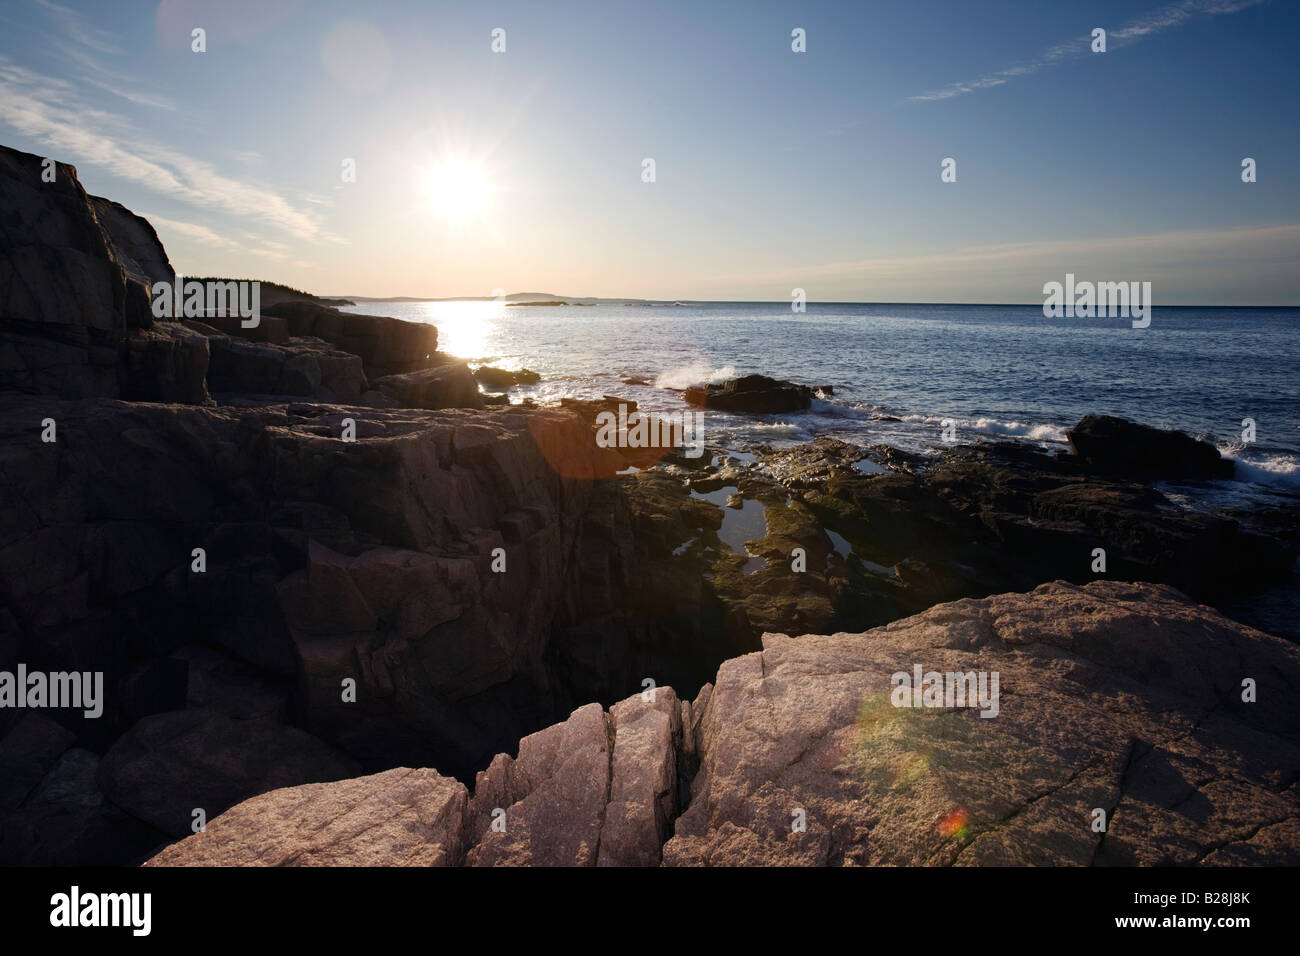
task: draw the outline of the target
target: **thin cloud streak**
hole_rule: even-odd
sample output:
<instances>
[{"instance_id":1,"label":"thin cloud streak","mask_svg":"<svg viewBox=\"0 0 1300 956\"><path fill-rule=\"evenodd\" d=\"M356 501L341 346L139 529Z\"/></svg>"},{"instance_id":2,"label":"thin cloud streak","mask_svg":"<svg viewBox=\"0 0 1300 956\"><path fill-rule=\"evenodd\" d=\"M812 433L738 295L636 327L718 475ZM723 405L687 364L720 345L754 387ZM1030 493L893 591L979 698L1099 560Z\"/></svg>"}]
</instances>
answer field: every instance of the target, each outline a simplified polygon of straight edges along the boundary
<instances>
[{"instance_id":1,"label":"thin cloud streak","mask_svg":"<svg viewBox=\"0 0 1300 956\"><path fill-rule=\"evenodd\" d=\"M123 53L114 34L93 26L85 15L48 0L34 0L38 5L52 13L61 23L68 34L78 42L101 53L117 55Z\"/></svg>"},{"instance_id":2,"label":"thin cloud streak","mask_svg":"<svg viewBox=\"0 0 1300 956\"><path fill-rule=\"evenodd\" d=\"M1230 14L1269 1L1265 0L1182 0L1135 19L1118 29L1107 31L1107 48L1131 44L1147 36L1176 27L1195 17ZM1091 51L1091 32L1048 48L1034 60L991 73L972 81L957 82L930 92L908 97L911 102L940 101L1004 84L1015 78L1031 75L1067 60L1075 59Z\"/></svg>"}]
</instances>

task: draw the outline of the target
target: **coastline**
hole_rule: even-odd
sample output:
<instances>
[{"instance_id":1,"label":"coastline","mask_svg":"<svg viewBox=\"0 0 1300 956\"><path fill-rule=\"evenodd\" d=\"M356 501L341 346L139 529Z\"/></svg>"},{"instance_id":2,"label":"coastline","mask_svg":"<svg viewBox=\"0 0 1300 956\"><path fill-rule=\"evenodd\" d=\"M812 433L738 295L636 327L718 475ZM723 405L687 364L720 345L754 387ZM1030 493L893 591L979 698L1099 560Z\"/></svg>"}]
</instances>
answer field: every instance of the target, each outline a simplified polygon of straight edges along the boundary
<instances>
[{"instance_id":1,"label":"coastline","mask_svg":"<svg viewBox=\"0 0 1300 956\"><path fill-rule=\"evenodd\" d=\"M2 664L104 673L109 690L102 718L0 709L0 766L11 782L0 820L5 863L136 864L189 834L196 806L214 826L165 852L160 862L249 862L222 840L260 814L303 791L407 767L433 768L437 823L409 860L600 863L591 839L609 847L611 863L779 861L954 863L966 844L985 862L1207 862L1213 855L1295 863L1297 814L1277 792L1279 767L1296 761L1293 703L1276 693L1254 711L1229 702L1243 675L1233 648L1268 674L1295 674L1296 645L1224 618L1202 604L1233 605L1271 586L1292 588L1300 519L1281 509L1267 529L1173 505L1158 483L1221 481L1231 469L1214 446L1188 436L1080 412L1064 456L1008 443L965 444L931 455L822 437L792 445L711 446L698 460L673 447L605 447L596 441L597 417L621 398L565 395L553 405L493 404L465 361L440 351L436 327L340 310L300 294L264 299L260 322L155 319L149 286L176 277L147 221L86 195L69 166L42 192L39 157L0 148L0 184L24 240L16 252L43 298L4 288L4 412ZM856 705L882 691L906 656L946 657L956 669L996 661L1025 709L995 730L966 714L914 729L941 752L945 721L1014 780L1017 799L1000 800L979 769L955 763L944 786L971 793L969 840L918 842L943 799L897 808L899 829L879 828L840 798L849 775L907 774L898 738L842 770L863 729ZM1162 812L1109 837L1105 855L1085 824L1053 858L1016 853L1017 830L1000 828L1038 784L1065 781L1107 807L1124 806L1129 762L1207 761L1216 772L1191 788L1223 825L1194 831ZM816 383L732 378L699 396L704 410L755 416L810 407ZM556 800L623 745L639 768L615 802L613 776L587 794L570 830L556 823ZM1087 776L1053 775L1077 756L1051 744L1049 715L1068 715L1087 740ZM807 846L772 836L793 799L815 810ZM493 808L552 808L499 840L488 836ZM764 698L784 715L766 734L747 734ZM816 757L778 797L767 791L805 753ZM1210 742L1180 745L1219 703ZM1232 771L1249 793L1223 798L1212 784ZM1061 668L1064 682L1050 691L1032 680L1036 668ZM337 862L365 862L327 841L317 850ZM626 812L620 836L603 831L613 806ZM1013 757L1020 746L1040 748L1038 769ZM1026 818L1035 848L1051 841ZM1222 752L1249 751L1231 771ZM646 679L660 694L639 705ZM315 789L311 801L347 799Z\"/></svg>"}]
</instances>

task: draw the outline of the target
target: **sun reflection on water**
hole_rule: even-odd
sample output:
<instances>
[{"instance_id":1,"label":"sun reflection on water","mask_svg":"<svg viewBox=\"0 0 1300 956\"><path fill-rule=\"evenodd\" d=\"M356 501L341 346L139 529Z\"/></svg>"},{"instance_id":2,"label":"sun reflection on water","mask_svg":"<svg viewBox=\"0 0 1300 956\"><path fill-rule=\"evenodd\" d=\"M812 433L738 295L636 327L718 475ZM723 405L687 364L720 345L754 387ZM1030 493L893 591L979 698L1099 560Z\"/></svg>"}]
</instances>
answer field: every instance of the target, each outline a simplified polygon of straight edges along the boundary
<instances>
[{"instance_id":1,"label":"sun reflection on water","mask_svg":"<svg viewBox=\"0 0 1300 956\"><path fill-rule=\"evenodd\" d=\"M494 300L486 301L430 302L424 304L425 320L438 328L439 350L460 358L472 360L484 357L487 351L488 342L499 320L504 318L505 305Z\"/></svg>"}]
</instances>

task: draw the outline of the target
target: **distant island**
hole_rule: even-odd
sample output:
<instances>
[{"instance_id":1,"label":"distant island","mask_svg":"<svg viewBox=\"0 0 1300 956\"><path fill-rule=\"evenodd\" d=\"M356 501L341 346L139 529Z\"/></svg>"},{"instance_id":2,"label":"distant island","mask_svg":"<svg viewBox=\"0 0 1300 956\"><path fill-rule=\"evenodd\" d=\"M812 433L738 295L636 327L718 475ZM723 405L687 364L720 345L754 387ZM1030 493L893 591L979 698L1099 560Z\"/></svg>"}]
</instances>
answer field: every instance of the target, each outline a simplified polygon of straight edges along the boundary
<instances>
[{"instance_id":1,"label":"distant island","mask_svg":"<svg viewBox=\"0 0 1300 956\"><path fill-rule=\"evenodd\" d=\"M568 306L572 305L576 307L591 307L594 303L586 303L580 302L570 303L566 301L557 300L551 301L537 301L515 302L506 302L507 306L512 307L541 306Z\"/></svg>"},{"instance_id":2,"label":"distant island","mask_svg":"<svg viewBox=\"0 0 1300 956\"><path fill-rule=\"evenodd\" d=\"M606 303L632 305L649 305L654 300L618 298L607 298L584 296L565 296L549 293L521 292L504 296L507 305L551 305L586 306ZM499 297L493 296L412 297L408 296L360 296L350 295L343 297L353 303L382 301L391 302L487 302L496 301Z\"/></svg>"}]
</instances>

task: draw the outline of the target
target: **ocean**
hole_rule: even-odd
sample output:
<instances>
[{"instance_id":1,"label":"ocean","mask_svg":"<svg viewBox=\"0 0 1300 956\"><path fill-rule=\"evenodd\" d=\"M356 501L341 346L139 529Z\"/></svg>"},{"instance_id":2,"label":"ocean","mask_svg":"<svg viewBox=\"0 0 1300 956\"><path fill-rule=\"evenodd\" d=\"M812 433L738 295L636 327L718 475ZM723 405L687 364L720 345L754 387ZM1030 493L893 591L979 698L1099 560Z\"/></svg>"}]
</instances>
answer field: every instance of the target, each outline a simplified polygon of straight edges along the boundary
<instances>
[{"instance_id":1,"label":"ocean","mask_svg":"<svg viewBox=\"0 0 1300 956\"><path fill-rule=\"evenodd\" d=\"M1105 413L1206 438L1237 463L1237 481L1163 489L1182 504L1214 510L1296 503L1300 488L1300 309L1155 307L1149 329L1133 329L1128 318L1045 319L1040 306L850 304L808 304L805 313L793 313L789 303L712 302L526 307L487 302L366 301L346 310L436 324L442 350L472 362L539 371L542 382L510 391L514 401L529 395L540 403L610 394L635 400L644 411L673 411L684 407L678 388L756 372L834 390L806 412L767 416L707 414L705 441L742 452L758 444L785 446L827 435L867 447L881 442L928 455L942 449L941 422L953 419L959 441L1020 440L1048 448L1065 448L1065 431L1087 413ZM1255 422L1255 442L1243 443L1243 418Z\"/></svg>"}]
</instances>

